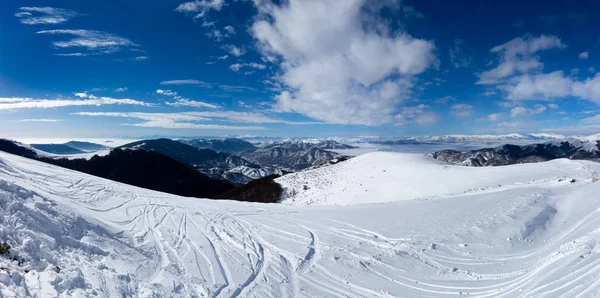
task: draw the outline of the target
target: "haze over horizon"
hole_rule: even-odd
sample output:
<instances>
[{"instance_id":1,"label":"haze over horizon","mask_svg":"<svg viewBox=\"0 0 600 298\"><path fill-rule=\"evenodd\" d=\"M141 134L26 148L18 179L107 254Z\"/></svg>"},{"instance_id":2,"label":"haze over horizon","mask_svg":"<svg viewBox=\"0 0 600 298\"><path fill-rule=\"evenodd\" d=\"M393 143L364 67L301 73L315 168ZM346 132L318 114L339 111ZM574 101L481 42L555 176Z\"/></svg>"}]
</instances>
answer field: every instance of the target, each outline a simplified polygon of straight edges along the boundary
<instances>
[{"instance_id":1,"label":"haze over horizon","mask_svg":"<svg viewBox=\"0 0 600 298\"><path fill-rule=\"evenodd\" d=\"M454 1L323 1L213 0L110 3L99 1L56 0L49 8L46 1L10 1L0 3L0 137L25 138L103 138L157 136L207 136L254 135L279 137L385 136L407 136L460 134L553 133L567 135L590 135L600 132L600 31L600 21L591 12L600 10L600 4L590 1L536 3L519 1L490 2Z\"/></svg>"}]
</instances>

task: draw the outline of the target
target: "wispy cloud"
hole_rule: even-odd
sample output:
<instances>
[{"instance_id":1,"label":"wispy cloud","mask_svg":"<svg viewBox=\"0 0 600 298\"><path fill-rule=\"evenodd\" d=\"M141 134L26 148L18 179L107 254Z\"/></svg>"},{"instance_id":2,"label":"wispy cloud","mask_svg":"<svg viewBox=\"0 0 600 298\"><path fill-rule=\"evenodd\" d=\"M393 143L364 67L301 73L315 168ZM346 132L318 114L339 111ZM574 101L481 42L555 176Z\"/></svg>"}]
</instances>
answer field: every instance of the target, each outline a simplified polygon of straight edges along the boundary
<instances>
[{"instance_id":1,"label":"wispy cloud","mask_svg":"<svg viewBox=\"0 0 600 298\"><path fill-rule=\"evenodd\" d=\"M22 24L32 25L47 24L61 24L66 22L72 18L82 15L74 10L48 7L21 7L15 15L19 19Z\"/></svg>"},{"instance_id":2,"label":"wispy cloud","mask_svg":"<svg viewBox=\"0 0 600 298\"><path fill-rule=\"evenodd\" d=\"M0 110L22 109L41 108L53 108L73 106L91 106L114 105L126 105L149 106L153 106L150 104L145 102L127 98L119 99L108 97L92 97L90 96L85 99L45 99L23 98L0 98Z\"/></svg>"},{"instance_id":3,"label":"wispy cloud","mask_svg":"<svg viewBox=\"0 0 600 298\"><path fill-rule=\"evenodd\" d=\"M260 124L278 124L301 125L307 125L324 124L320 122L298 122L283 120L284 119L273 118L261 113L255 112L219 111L208 111L204 112L192 112L170 113L142 113L136 112L130 113L108 112L84 112L74 113L74 115L89 116L119 117L128 118L135 118L147 121L147 122L135 124L129 124L134 126L157 127L164 127L177 128L177 126L187 126L179 128L192 128L197 125L205 126L210 124L200 124L191 122L224 122L237 123ZM258 127L254 126L234 126L224 125L221 127L227 127L233 129L245 129L248 127Z\"/></svg>"},{"instance_id":4,"label":"wispy cloud","mask_svg":"<svg viewBox=\"0 0 600 298\"><path fill-rule=\"evenodd\" d=\"M220 88L226 91L234 92L253 91L258 91L258 89L246 86L236 85L219 85L219 89Z\"/></svg>"},{"instance_id":5,"label":"wispy cloud","mask_svg":"<svg viewBox=\"0 0 600 298\"><path fill-rule=\"evenodd\" d=\"M404 107L399 114L395 115L396 125L399 126L404 126L408 124L427 125L433 124L439 120L439 116L434 112L429 110L429 106L421 104L413 107Z\"/></svg>"},{"instance_id":6,"label":"wispy cloud","mask_svg":"<svg viewBox=\"0 0 600 298\"><path fill-rule=\"evenodd\" d=\"M22 119L18 121L21 122L60 122L64 120L60 119L54 119L44 118L40 118L38 119Z\"/></svg>"},{"instance_id":7,"label":"wispy cloud","mask_svg":"<svg viewBox=\"0 0 600 298\"><path fill-rule=\"evenodd\" d=\"M180 80L169 80L160 82L160 85L195 85L207 88L211 88L213 85L210 83L194 79L184 79Z\"/></svg>"},{"instance_id":8,"label":"wispy cloud","mask_svg":"<svg viewBox=\"0 0 600 298\"><path fill-rule=\"evenodd\" d=\"M496 67L478 74L479 79L476 84L487 85L491 85L500 83L505 79L517 74L524 73L535 70L541 70L544 65L535 54L540 51L552 49L560 49L566 47L557 36L550 35L541 35L537 37L528 36L516 38L510 41L492 48L491 52L500 56L500 62Z\"/></svg>"},{"instance_id":9,"label":"wispy cloud","mask_svg":"<svg viewBox=\"0 0 600 298\"><path fill-rule=\"evenodd\" d=\"M242 64L238 63L230 65L229 69L233 71L237 72L244 67L248 67L262 70L266 68L266 65L254 62L250 62L252 63L244 63Z\"/></svg>"},{"instance_id":10,"label":"wispy cloud","mask_svg":"<svg viewBox=\"0 0 600 298\"><path fill-rule=\"evenodd\" d=\"M247 52L246 51L243 47L239 47L234 45L229 44L231 45L224 45L222 48L227 51L228 51L228 53L236 57L238 57L243 55Z\"/></svg>"},{"instance_id":11,"label":"wispy cloud","mask_svg":"<svg viewBox=\"0 0 600 298\"><path fill-rule=\"evenodd\" d=\"M178 6L175 10L176 11L188 14L194 15L194 18L200 18L204 17L207 12L211 10L220 11L225 4L225 0L197 0L183 3Z\"/></svg>"},{"instance_id":12,"label":"wispy cloud","mask_svg":"<svg viewBox=\"0 0 600 298\"><path fill-rule=\"evenodd\" d=\"M265 127L257 126L244 126L230 125L208 124L195 123L193 122L210 121L209 119L194 113L125 113L105 112L80 112L72 114L74 115L98 117L113 117L130 118L144 120L144 122L131 124L127 123L120 125L126 125L140 127L179 129L201 129L224 130L265 130Z\"/></svg>"},{"instance_id":13,"label":"wispy cloud","mask_svg":"<svg viewBox=\"0 0 600 298\"><path fill-rule=\"evenodd\" d=\"M117 35L101 31L77 29L78 30L68 29L59 29L55 30L44 30L36 32L38 34L61 35L70 35L75 37L65 41L56 41L52 43L56 48L65 49L73 48L78 49L85 49L90 52L81 53L81 52L74 53L58 54L64 56L82 56L94 54L108 54L120 51L125 48L138 47L135 43L130 40Z\"/></svg>"},{"instance_id":14,"label":"wispy cloud","mask_svg":"<svg viewBox=\"0 0 600 298\"><path fill-rule=\"evenodd\" d=\"M122 88L118 88L113 91L115 92L119 92L117 93L121 92L124 92L128 90L128 88L126 87L120 87Z\"/></svg>"},{"instance_id":15,"label":"wispy cloud","mask_svg":"<svg viewBox=\"0 0 600 298\"><path fill-rule=\"evenodd\" d=\"M181 106L201 108L201 107L215 109L220 106L204 102L191 100L185 97L179 96L177 92L169 90L158 89L156 92L157 94L170 97L176 100L175 102L166 102L167 105L174 106Z\"/></svg>"},{"instance_id":16,"label":"wispy cloud","mask_svg":"<svg viewBox=\"0 0 600 298\"><path fill-rule=\"evenodd\" d=\"M458 116L463 117L470 116L473 112L473 107L472 105L464 104L455 104L453 105L452 105L450 110L452 114Z\"/></svg>"}]
</instances>

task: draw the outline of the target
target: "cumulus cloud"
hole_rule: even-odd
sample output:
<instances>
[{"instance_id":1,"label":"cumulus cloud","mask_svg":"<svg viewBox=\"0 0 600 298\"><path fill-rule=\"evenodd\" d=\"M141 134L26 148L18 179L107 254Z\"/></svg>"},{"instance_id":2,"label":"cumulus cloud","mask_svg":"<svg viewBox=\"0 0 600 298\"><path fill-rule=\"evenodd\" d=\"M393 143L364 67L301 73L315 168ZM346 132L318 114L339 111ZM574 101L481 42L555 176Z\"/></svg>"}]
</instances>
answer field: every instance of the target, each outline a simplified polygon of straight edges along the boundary
<instances>
[{"instance_id":1,"label":"cumulus cloud","mask_svg":"<svg viewBox=\"0 0 600 298\"><path fill-rule=\"evenodd\" d=\"M397 113L394 117L396 122L396 125L400 126L404 126L410 124L425 125L429 125L433 124L439 120L439 116L433 112L429 110L429 106L422 104L412 107L404 107L398 115Z\"/></svg>"},{"instance_id":2,"label":"cumulus cloud","mask_svg":"<svg viewBox=\"0 0 600 298\"><path fill-rule=\"evenodd\" d=\"M118 88L113 91L117 92L118 92L118 93L127 91L129 89L126 87L120 87L122 88Z\"/></svg>"},{"instance_id":3,"label":"cumulus cloud","mask_svg":"<svg viewBox=\"0 0 600 298\"><path fill-rule=\"evenodd\" d=\"M37 108L52 108L74 106L91 106L114 105L126 105L149 106L153 106L150 104L145 102L132 99L119 99L108 97L97 97L89 95L84 99L45 99L23 98L0 98L0 110L22 109Z\"/></svg>"},{"instance_id":4,"label":"cumulus cloud","mask_svg":"<svg viewBox=\"0 0 600 298\"><path fill-rule=\"evenodd\" d=\"M498 84L504 79L516 74L522 73L526 73L533 70L541 70L543 67L543 63L539 61L539 57L534 54L540 51L566 47L557 36L549 35L541 35L537 37L528 36L516 38L504 44L496 46L491 49L492 53L499 55L499 61L497 66L490 70L478 74L479 79L476 84L490 85L488 84Z\"/></svg>"},{"instance_id":5,"label":"cumulus cloud","mask_svg":"<svg viewBox=\"0 0 600 298\"><path fill-rule=\"evenodd\" d=\"M570 77L565 76L562 71L557 71L547 74L545 74L523 75L512 80L507 84L499 87L507 92L507 98L514 100L531 100L542 99L546 100L569 97L575 97L600 103L600 75L580 81L574 79Z\"/></svg>"},{"instance_id":6,"label":"cumulus cloud","mask_svg":"<svg viewBox=\"0 0 600 298\"><path fill-rule=\"evenodd\" d=\"M470 116L473 112L473 107L472 105L464 104L455 104L451 106L450 112L454 115L462 117Z\"/></svg>"},{"instance_id":7,"label":"cumulus cloud","mask_svg":"<svg viewBox=\"0 0 600 298\"><path fill-rule=\"evenodd\" d=\"M376 4L365 0L331 1L307 1L291 0L278 4L268 1L254 1L260 13L249 30L256 40L260 51L266 61L279 62L280 74L272 79L281 85L282 89L276 97L278 110L286 112L297 112L328 123L376 125L393 122L398 119L394 116L400 103L410 94L414 75L418 75L437 62L433 42L415 38L405 32L391 31L385 22L380 19L380 11L390 2ZM398 12L398 6L390 5L391 11Z\"/></svg>"},{"instance_id":8,"label":"cumulus cloud","mask_svg":"<svg viewBox=\"0 0 600 298\"><path fill-rule=\"evenodd\" d=\"M176 100L173 102L166 102L167 105L174 106L194 107L199 108L208 108L215 109L220 106L204 102L191 100L185 97L179 96L177 92L169 90L157 89L155 92L160 95L167 96Z\"/></svg>"},{"instance_id":9,"label":"cumulus cloud","mask_svg":"<svg viewBox=\"0 0 600 298\"><path fill-rule=\"evenodd\" d=\"M586 51L581 53L578 55L579 58L584 60L587 59L588 59L589 55L590 54Z\"/></svg>"},{"instance_id":10,"label":"cumulus cloud","mask_svg":"<svg viewBox=\"0 0 600 298\"><path fill-rule=\"evenodd\" d=\"M534 109L522 107L516 107L512 109L511 110L511 117L525 116L538 114L542 113L547 110L546 106L542 105L535 105Z\"/></svg>"},{"instance_id":11,"label":"cumulus cloud","mask_svg":"<svg viewBox=\"0 0 600 298\"><path fill-rule=\"evenodd\" d=\"M160 82L160 85L195 85L203 87L208 88L212 87L212 84L207 82L202 81L193 79L185 79L181 80L169 80Z\"/></svg>"},{"instance_id":12,"label":"cumulus cloud","mask_svg":"<svg viewBox=\"0 0 600 298\"><path fill-rule=\"evenodd\" d=\"M130 40L113 34L101 31L77 29L79 30L65 29L59 29L55 30L44 30L36 32L38 34L61 35L70 35L75 37L65 41L56 41L52 44L57 48L66 49L71 48L88 50L90 52L84 53L79 53L57 54L64 56L83 56L93 54L108 54L120 51L126 48L137 47L137 45Z\"/></svg>"},{"instance_id":13,"label":"cumulus cloud","mask_svg":"<svg viewBox=\"0 0 600 298\"><path fill-rule=\"evenodd\" d=\"M72 18L82 15L77 12L72 10L66 9L47 7L21 7L15 15L19 19L22 24L35 25L41 24L46 25L63 24Z\"/></svg>"}]
</instances>

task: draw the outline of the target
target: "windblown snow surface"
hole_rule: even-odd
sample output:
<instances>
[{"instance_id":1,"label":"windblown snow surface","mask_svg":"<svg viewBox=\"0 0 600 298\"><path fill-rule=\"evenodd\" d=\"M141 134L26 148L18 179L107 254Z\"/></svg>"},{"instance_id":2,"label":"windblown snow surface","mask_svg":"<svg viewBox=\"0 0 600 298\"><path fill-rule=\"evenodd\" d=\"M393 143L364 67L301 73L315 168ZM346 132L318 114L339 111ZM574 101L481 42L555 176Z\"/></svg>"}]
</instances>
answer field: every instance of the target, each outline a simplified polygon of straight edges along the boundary
<instances>
[{"instance_id":1,"label":"windblown snow surface","mask_svg":"<svg viewBox=\"0 0 600 298\"><path fill-rule=\"evenodd\" d=\"M549 296L587 297L600 296L600 182L591 182L598 175L600 164L582 161L557 160L545 163L489 168L468 168L442 165L420 156L394 153L370 153L336 165L280 177L288 195L283 204L255 204L180 197L129 186L0 152L0 239L12 245L10 255L0 255L0 292L2 297L90 297L430 297L466 295L484 297Z\"/></svg>"}]
</instances>

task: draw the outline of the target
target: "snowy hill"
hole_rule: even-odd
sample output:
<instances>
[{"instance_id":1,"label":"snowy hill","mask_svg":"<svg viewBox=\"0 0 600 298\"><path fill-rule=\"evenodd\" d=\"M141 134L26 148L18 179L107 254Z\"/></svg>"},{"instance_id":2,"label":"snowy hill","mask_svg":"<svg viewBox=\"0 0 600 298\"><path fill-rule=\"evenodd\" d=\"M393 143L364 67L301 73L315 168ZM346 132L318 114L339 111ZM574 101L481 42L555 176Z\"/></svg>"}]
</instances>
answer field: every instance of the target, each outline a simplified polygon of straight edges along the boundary
<instances>
[{"instance_id":1,"label":"snowy hill","mask_svg":"<svg viewBox=\"0 0 600 298\"><path fill-rule=\"evenodd\" d=\"M473 168L444 166L418 156L401 154L368 154L339 164L313 170L317 174L325 171L358 184L354 198L365 204L378 194L371 188L366 192L358 188L386 175L392 176L388 180L411 188L401 192L400 187L390 186L397 194L391 203L344 206L303 206L217 201L180 197L126 185L0 152L0 240L11 244L10 253L0 256L0 292L3 297L293 297L435 297L464 295L494 297L547 297L566 296L594 297L600 295L600 233L599 199L600 183L591 180L600 170L599 164L585 161L557 160L545 163L493 168ZM356 203L338 194L342 181L318 192L341 203ZM502 182L501 186L486 188L493 177ZM311 191L320 186L304 177ZM465 193L461 189L482 187ZM577 181L558 180L563 176ZM315 181L327 175L315 175Z\"/></svg>"},{"instance_id":2,"label":"snowy hill","mask_svg":"<svg viewBox=\"0 0 600 298\"><path fill-rule=\"evenodd\" d=\"M527 165L517 165L509 167L477 168L444 165L419 154L402 154L387 152L374 152L365 154L335 165L286 175L275 180L284 187L284 203L298 205L343 205L390 202L419 199L430 199L458 195L485 190L493 191L528 183L533 184L555 182L560 179L574 178L579 179L589 179L593 172L582 170L583 165L565 160L556 160L552 162ZM592 164L594 169L600 168L600 164Z\"/></svg>"}]
</instances>

